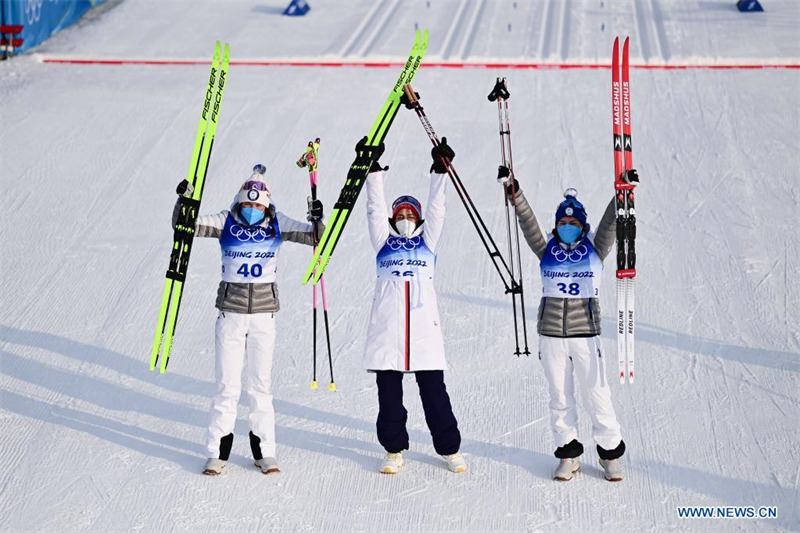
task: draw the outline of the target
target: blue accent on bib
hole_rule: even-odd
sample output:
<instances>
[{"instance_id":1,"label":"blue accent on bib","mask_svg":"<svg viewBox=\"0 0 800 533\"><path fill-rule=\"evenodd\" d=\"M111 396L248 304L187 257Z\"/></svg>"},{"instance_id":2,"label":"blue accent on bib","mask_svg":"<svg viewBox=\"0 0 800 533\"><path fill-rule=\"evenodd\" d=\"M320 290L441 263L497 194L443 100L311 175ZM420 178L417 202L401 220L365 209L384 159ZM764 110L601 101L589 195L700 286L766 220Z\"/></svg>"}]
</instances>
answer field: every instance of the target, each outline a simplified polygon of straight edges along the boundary
<instances>
[{"instance_id":1,"label":"blue accent on bib","mask_svg":"<svg viewBox=\"0 0 800 533\"><path fill-rule=\"evenodd\" d=\"M552 237L548 242L545 253L540 262L540 268L544 296L560 298L585 298L598 297L600 288L603 265L590 240L585 238L571 250L564 248Z\"/></svg>"},{"instance_id":2,"label":"blue accent on bib","mask_svg":"<svg viewBox=\"0 0 800 533\"><path fill-rule=\"evenodd\" d=\"M238 223L230 213L226 220L221 236L219 240L222 254L222 279L227 282L244 283L266 283L275 282L276 276L278 251L282 243L280 228L276 216L267 225L247 226Z\"/></svg>"},{"instance_id":3,"label":"blue accent on bib","mask_svg":"<svg viewBox=\"0 0 800 533\"><path fill-rule=\"evenodd\" d=\"M415 278L422 279L434 279L436 256L426 245L422 236L418 235L411 238L390 236L377 255L376 261L378 279L394 281L408 281Z\"/></svg>"}]
</instances>

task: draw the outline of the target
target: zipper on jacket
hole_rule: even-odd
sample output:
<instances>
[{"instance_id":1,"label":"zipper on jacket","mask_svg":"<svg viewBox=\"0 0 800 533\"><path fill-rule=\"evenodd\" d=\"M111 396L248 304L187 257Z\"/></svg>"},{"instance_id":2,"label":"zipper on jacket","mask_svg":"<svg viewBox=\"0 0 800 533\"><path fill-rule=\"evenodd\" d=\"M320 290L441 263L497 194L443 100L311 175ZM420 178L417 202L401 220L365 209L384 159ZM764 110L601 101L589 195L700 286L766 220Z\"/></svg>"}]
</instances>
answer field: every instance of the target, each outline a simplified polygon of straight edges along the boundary
<instances>
[{"instance_id":1,"label":"zipper on jacket","mask_svg":"<svg viewBox=\"0 0 800 533\"><path fill-rule=\"evenodd\" d=\"M253 284L251 283L252 284L248 284L248 301L247 312L248 314L252 314L253 291Z\"/></svg>"},{"instance_id":2,"label":"zipper on jacket","mask_svg":"<svg viewBox=\"0 0 800 533\"><path fill-rule=\"evenodd\" d=\"M563 300L563 328L562 326L563 332L563 336L566 337L567 335L567 306L569 299L565 298Z\"/></svg>"},{"instance_id":3,"label":"zipper on jacket","mask_svg":"<svg viewBox=\"0 0 800 533\"><path fill-rule=\"evenodd\" d=\"M404 282L405 288L405 370L410 372L410 281Z\"/></svg>"}]
</instances>

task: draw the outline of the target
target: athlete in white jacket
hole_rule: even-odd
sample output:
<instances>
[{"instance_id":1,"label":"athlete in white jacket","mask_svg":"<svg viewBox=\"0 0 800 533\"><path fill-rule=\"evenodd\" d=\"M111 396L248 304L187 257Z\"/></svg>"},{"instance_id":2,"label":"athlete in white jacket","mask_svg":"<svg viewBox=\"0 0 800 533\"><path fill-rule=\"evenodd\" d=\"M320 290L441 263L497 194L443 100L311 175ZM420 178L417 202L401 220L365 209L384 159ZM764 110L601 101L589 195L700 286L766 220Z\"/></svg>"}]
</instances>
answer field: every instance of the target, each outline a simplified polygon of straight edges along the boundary
<instances>
[{"instance_id":1,"label":"athlete in white jacket","mask_svg":"<svg viewBox=\"0 0 800 533\"><path fill-rule=\"evenodd\" d=\"M443 340L434 284L436 257L441 238L445 215L446 168L440 159L439 153L452 160L454 153L443 138L442 144L432 150L434 163L431 169L430 188L426 218L422 219L422 205L412 196L400 196L393 204L390 213L384 198L383 169L375 162L367 181L367 215L371 242L377 254L376 263L377 278L364 355L364 368L375 373L379 399L377 426L378 440L388 452L381 473L394 474L403 466L402 451L408 449L409 439L406 428L407 412L402 403L404 373L414 373L419 387L423 407L435 448L453 472L464 472L467 466L459 453L461 438L444 382L443 372L446 368ZM378 155L384 150L381 145Z\"/></svg>"}]
</instances>

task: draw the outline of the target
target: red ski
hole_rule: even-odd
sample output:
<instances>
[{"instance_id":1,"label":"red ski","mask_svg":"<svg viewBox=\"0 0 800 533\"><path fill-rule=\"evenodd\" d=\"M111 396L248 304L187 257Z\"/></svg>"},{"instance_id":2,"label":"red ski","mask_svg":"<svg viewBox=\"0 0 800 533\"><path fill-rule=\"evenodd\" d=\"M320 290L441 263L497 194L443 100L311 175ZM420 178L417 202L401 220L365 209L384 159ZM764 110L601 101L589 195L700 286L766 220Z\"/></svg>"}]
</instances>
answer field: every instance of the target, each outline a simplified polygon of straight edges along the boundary
<instances>
[{"instance_id":1,"label":"red ski","mask_svg":"<svg viewBox=\"0 0 800 533\"><path fill-rule=\"evenodd\" d=\"M613 45L612 62L612 101L615 179L614 183L617 215L616 219L617 257L617 349L619 378L621 383L634 383L634 333L635 329L634 280L636 275L635 264L635 241L636 231L635 222L634 191L638 178L632 162L630 91L629 64L629 38L625 39L622 52L622 63L620 69L619 38L616 38Z\"/></svg>"}]
</instances>

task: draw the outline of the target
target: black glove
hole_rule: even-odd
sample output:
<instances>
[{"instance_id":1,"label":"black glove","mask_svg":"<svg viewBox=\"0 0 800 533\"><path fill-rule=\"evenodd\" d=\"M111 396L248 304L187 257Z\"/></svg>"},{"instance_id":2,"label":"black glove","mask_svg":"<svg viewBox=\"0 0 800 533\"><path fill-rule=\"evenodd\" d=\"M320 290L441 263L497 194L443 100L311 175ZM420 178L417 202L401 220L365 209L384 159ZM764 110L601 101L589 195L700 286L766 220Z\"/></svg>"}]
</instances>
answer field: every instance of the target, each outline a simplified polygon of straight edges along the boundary
<instances>
[{"instance_id":1,"label":"black glove","mask_svg":"<svg viewBox=\"0 0 800 533\"><path fill-rule=\"evenodd\" d=\"M498 167L498 176L497 178L498 182L504 185L508 183L510 175L510 169L507 167L502 165Z\"/></svg>"},{"instance_id":2,"label":"black glove","mask_svg":"<svg viewBox=\"0 0 800 533\"><path fill-rule=\"evenodd\" d=\"M369 173L388 170L388 166L384 167L379 164L379 159L385 150L385 146L383 142L376 146L367 146L368 137L364 136L357 144L355 148L357 159L372 160L372 163L369 170Z\"/></svg>"},{"instance_id":3,"label":"black glove","mask_svg":"<svg viewBox=\"0 0 800 533\"><path fill-rule=\"evenodd\" d=\"M434 163L431 165L430 172L434 172L438 174L442 174L447 173L447 165L455 157L455 153L451 147L447 143L446 137L442 137L440 143L431 149L431 155ZM446 164L443 160L444 159L448 163Z\"/></svg>"},{"instance_id":4,"label":"black glove","mask_svg":"<svg viewBox=\"0 0 800 533\"><path fill-rule=\"evenodd\" d=\"M310 197L306 198L308 203L307 220L311 222L319 221L323 216L323 206L322 202L318 199L314 200Z\"/></svg>"},{"instance_id":5,"label":"black glove","mask_svg":"<svg viewBox=\"0 0 800 533\"><path fill-rule=\"evenodd\" d=\"M520 190L519 182L515 179L509 179L503 184L507 198L513 201L515 194L519 192Z\"/></svg>"},{"instance_id":6,"label":"black glove","mask_svg":"<svg viewBox=\"0 0 800 533\"><path fill-rule=\"evenodd\" d=\"M177 185L176 192L179 196L190 197L192 196L194 190L193 186L188 180L184 179Z\"/></svg>"}]
</instances>

